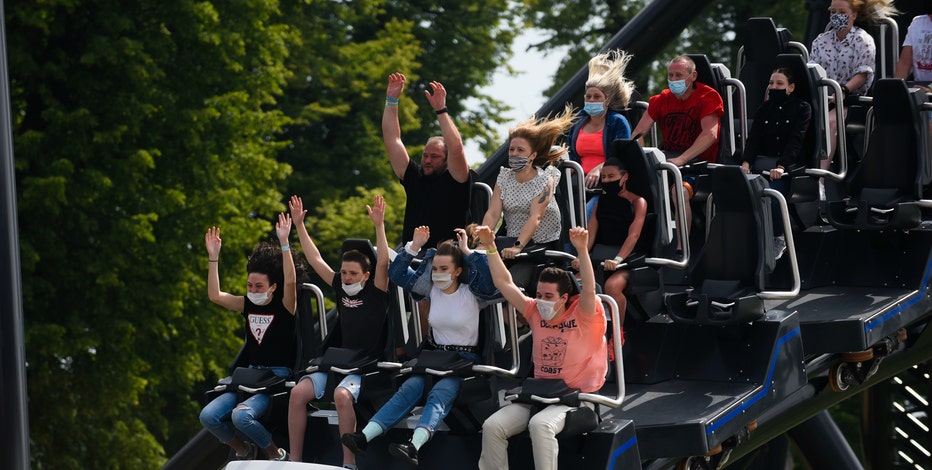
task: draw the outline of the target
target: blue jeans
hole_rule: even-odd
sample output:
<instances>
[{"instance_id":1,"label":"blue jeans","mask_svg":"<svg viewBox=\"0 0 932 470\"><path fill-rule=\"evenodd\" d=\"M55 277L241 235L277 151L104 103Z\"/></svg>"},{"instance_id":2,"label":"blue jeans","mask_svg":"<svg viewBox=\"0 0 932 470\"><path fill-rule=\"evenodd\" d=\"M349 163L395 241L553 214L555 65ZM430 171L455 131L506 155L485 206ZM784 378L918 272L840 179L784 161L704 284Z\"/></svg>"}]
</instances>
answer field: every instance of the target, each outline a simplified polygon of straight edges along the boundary
<instances>
[{"instance_id":1,"label":"blue jeans","mask_svg":"<svg viewBox=\"0 0 932 470\"><path fill-rule=\"evenodd\" d=\"M206 405L202 410L199 419L203 426L223 443L229 443L235 436L235 430L239 431L261 448L265 448L272 444L272 437L268 430L258 421L268 410L272 398L265 394L254 394L242 402L237 403L237 392L228 392L219 396ZM291 375L291 369L284 367L272 367L273 372L280 377L287 377ZM237 409L238 404L243 405Z\"/></svg>"},{"instance_id":2,"label":"blue jeans","mask_svg":"<svg viewBox=\"0 0 932 470\"><path fill-rule=\"evenodd\" d=\"M411 375L392 397L375 415L371 420L380 426L384 433L408 415L421 398L426 382L426 377L422 375ZM432 435L442 420L448 415L457 396L462 382L462 377L445 377L436 382L428 394L421 418L418 423L417 427L423 428ZM460 352L461 357L476 362L480 359L478 355L472 353Z\"/></svg>"}]
</instances>

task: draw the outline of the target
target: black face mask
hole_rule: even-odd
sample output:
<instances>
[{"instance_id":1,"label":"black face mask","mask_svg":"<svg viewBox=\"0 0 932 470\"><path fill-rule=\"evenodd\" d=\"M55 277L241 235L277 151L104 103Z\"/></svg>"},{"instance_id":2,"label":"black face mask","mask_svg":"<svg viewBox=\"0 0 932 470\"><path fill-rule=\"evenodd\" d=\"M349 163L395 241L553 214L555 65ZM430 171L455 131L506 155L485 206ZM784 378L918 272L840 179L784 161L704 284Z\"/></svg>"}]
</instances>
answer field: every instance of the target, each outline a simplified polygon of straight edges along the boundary
<instances>
[{"instance_id":1,"label":"black face mask","mask_svg":"<svg viewBox=\"0 0 932 470\"><path fill-rule=\"evenodd\" d=\"M605 194L609 194L616 195L620 191L622 187L619 180L615 180L617 181L605 182L602 183L602 189Z\"/></svg>"},{"instance_id":2,"label":"black face mask","mask_svg":"<svg viewBox=\"0 0 932 470\"><path fill-rule=\"evenodd\" d=\"M785 89L770 89L769 92L769 100L777 104L782 104L787 100L789 95Z\"/></svg>"}]
</instances>

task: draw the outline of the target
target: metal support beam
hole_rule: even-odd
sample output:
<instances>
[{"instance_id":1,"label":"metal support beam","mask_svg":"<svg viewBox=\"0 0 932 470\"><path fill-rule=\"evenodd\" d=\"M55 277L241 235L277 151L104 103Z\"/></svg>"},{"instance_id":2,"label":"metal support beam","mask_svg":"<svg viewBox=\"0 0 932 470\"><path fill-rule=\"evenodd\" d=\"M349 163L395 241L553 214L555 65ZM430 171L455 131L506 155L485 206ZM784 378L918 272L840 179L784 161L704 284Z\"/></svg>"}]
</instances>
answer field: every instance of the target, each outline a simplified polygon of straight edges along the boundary
<instances>
[{"instance_id":1,"label":"metal support beam","mask_svg":"<svg viewBox=\"0 0 932 470\"><path fill-rule=\"evenodd\" d=\"M853 470L864 468L827 410L823 410L812 418L806 421L789 431L790 436L794 441L812 468L841 468Z\"/></svg>"}]
</instances>

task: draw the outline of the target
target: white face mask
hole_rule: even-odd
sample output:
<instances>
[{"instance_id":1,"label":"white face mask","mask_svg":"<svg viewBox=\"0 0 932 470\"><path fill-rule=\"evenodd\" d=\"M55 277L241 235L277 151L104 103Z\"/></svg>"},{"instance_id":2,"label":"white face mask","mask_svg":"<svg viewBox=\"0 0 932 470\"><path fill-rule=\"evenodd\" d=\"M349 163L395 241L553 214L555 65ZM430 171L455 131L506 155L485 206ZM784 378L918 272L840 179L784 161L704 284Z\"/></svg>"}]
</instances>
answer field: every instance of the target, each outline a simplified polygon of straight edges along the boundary
<instances>
[{"instance_id":1,"label":"white face mask","mask_svg":"<svg viewBox=\"0 0 932 470\"><path fill-rule=\"evenodd\" d=\"M265 305L269 303L272 299L271 288L267 291L263 292L248 292L247 297L253 304L258 305Z\"/></svg>"},{"instance_id":2,"label":"white face mask","mask_svg":"<svg viewBox=\"0 0 932 470\"><path fill-rule=\"evenodd\" d=\"M348 284L342 283L342 288L346 294L350 296L354 296L360 293L364 286L364 281L360 281L353 284Z\"/></svg>"},{"instance_id":3,"label":"white face mask","mask_svg":"<svg viewBox=\"0 0 932 470\"><path fill-rule=\"evenodd\" d=\"M549 321L554 318L556 313L555 308L556 301L548 301L541 299L536 299L536 304L539 311L540 315L545 321Z\"/></svg>"},{"instance_id":4,"label":"white face mask","mask_svg":"<svg viewBox=\"0 0 932 470\"><path fill-rule=\"evenodd\" d=\"M452 274L448 273L431 273L431 279L434 285L442 290L445 290L451 286L453 282Z\"/></svg>"}]
</instances>

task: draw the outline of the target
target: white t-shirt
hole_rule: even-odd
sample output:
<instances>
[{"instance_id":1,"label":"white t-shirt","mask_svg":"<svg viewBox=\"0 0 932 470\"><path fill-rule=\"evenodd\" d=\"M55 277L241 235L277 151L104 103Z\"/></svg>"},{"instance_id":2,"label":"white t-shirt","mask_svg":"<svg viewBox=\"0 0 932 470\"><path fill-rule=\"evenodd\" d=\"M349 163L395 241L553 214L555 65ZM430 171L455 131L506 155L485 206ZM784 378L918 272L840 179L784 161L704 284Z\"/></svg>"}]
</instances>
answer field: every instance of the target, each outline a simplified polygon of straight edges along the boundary
<instances>
[{"instance_id":1,"label":"white t-shirt","mask_svg":"<svg viewBox=\"0 0 932 470\"><path fill-rule=\"evenodd\" d=\"M439 345L474 346L478 345L479 321L479 307L476 298L467 285L461 283L457 291L451 294L446 294L436 286L431 286L429 320L434 341Z\"/></svg>"},{"instance_id":2,"label":"white t-shirt","mask_svg":"<svg viewBox=\"0 0 932 470\"><path fill-rule=\"evenodd\" d=\"M932 82L932 19L927 15L921 15L913 18L903 44L912 48L912 60L911 68L913 75L915 81L924 82Z\"/></svg>"}]
</instances>

